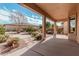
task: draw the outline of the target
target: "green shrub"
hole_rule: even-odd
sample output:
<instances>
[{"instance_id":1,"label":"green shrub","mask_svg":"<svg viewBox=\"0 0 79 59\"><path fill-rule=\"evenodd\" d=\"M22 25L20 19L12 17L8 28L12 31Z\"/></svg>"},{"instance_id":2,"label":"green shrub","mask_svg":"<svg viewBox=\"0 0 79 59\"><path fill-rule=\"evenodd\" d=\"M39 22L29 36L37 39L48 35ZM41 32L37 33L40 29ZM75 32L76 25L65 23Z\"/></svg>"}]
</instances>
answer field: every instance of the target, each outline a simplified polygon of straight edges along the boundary
<instances>
[{"instance_id":1,"label":"green shrub","mask_svg":"<svg viewBox=\"0 0 79 59\"><path fill-rule=\"evenodd\" d=\"M32 37L34 37L39 33L35 32L32 32L31 36L32 34Z\"/></svg>"},{"instance_id":2,"label":"green shrub","mask_svg":"<svg viewBox=\"0 0 79 59\"><path fill-rule=\"evenodd\" d=\"M9 37L8 33L6 36L5 34L5 38L8 39Z\"/></svg>"},{"instance_id":3,"label":"green shrub","mask_svg":"<svg viewBox=\"0 0 79 59\"><path fill-rule=\"evenodd\" d=\"M42 35L40 34L38 34L36 35L34 40L37 40L38 41L42 39Z\"/></svg>"},{"instance_id":4,"label":"green shrub","mask_svg":"<svg viewBox=\"0 0 79 59\"><path fill-rule=\"evenodd\" d=\"M26 32L28 32L30 34L36 30L31 26L30 25L27 29L26 27Z\"/></svg>"},{"instance_id":5,"label":"green shrub","mask_svg":"<svg viewBox=\"0 0 79 59\"><path fill-rule=\"evenodd\" d=\"M1 35L5 34L5 28L2 26L0 26L0 33Z\"/></svg>"},{"instance_id":6,"label":"green shrub","mask_svg":"<svg viewBox=\"0 0 79 59\"><path fill-rule=\"evenodd\" d=\"M0 35L0 43L6 42L9 37L8 35Z\"/></svg>"}]
</instances>

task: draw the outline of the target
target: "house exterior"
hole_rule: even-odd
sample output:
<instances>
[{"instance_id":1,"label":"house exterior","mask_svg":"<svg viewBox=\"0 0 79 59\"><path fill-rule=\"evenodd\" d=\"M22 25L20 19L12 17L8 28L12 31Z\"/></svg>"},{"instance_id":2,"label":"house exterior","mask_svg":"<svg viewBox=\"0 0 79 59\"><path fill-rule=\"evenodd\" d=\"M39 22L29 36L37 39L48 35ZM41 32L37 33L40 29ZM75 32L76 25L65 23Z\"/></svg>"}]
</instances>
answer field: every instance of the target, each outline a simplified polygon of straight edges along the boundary
<instances>
[{"instance_id":1,"label":"house exterior","mask_svg":"<svg viewBox=\"0 0 79 59\"><path fill-rule=\"evenodd\" d=\"M8 31L16 31L17 29L18 24L17 26L17 24L5 24L1 26L4 26L5 30ZM30 26L35 27L33 28L39 29L39 26L32 25L30 24L27 24L23 25L19 25L19 26L20 30L23 31L23 29L28 28Z\"/></svg>"}]
</instances>

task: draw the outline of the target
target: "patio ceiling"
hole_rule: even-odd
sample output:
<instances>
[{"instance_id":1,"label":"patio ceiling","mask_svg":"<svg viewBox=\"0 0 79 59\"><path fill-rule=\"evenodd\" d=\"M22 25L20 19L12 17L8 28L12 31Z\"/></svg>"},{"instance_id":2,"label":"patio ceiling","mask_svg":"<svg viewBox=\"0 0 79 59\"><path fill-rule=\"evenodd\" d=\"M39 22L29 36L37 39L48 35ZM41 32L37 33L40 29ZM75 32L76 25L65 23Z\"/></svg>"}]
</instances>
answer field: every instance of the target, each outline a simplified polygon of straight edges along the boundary
<instances>
[{"instance_id":1,"label":"patio ceiling","mask_svg":"<svg viewBox=\"0 0 79 59\"><path fill-rule=\"evenodd\" d=\"M28 6L42 14L52 19L53 20L59 21L63 21L68 20L69 15L72 15L76 13L76 9L77 5L76 7L77 4L69 3L25 3L22 5L24 5Z\"/></svg>"},{"instance_id":2,"label":"patio ceiling","mask_svg":"<svg viewBox=\"0 0 79 59\"><path fill-rule=\"evenodd\" d=\"M69 15L69 12L73 12L74 14L75 10L75 4L71 4L61 3L38 3L37 5L45 11L53 18L59 21L60 20L67 20Z\"/></svg>"}]
</instances>

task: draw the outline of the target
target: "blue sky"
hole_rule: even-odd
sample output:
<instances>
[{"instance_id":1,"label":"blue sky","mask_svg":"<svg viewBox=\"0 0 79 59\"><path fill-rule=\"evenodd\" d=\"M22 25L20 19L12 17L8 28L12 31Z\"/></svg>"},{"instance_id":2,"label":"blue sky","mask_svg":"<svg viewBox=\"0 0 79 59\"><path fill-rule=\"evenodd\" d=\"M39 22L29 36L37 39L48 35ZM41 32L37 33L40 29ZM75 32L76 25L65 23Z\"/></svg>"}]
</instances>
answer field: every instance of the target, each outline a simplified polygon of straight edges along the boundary
<instances>
[{"instance_id":1,"label":"blue sky","mask_svg":"<svg viewBox=\"0 0 79 59\"><path fill-rule=\"evenodd\" d=\"M38 25L42 24L42 16L34 12L33 12L30 10L26 8L25 8L22 6L18 4L14 3L0 3L0 24L12 24L13 23L9 18L8 16L10 15L10 11L15 10L21 13L26 16L31 17L29 18L33 18L34 19L28 19L28 22L34 24L38 24ZM35 19L32 17L36 17L36 19Z\"/></svg>"}]
</instances>

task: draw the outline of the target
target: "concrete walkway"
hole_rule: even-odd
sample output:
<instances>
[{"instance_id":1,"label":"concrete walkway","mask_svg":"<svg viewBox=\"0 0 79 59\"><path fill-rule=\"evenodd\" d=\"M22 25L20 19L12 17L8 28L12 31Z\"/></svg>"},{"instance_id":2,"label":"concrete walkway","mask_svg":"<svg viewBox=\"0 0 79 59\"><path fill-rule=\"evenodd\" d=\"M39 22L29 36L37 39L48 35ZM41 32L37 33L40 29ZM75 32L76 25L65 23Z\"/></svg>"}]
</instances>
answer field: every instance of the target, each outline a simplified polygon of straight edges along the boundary
<instances>
[{"instance_id":1,"label":"concrete walkway","mask_svg":"<svg viewBox=\"0 0 79 59\"><path fill-rule=\"evenodd\" d=\"M51 38L48 40L40 44L38 44L33 47L21 55L24 56L79 56L79 45L74 42L70 41L67 39L64 38L66 37L62 38L64 36L61 36L61 38L57 38L55 39Z\"/></svg>"}]
</instances>

